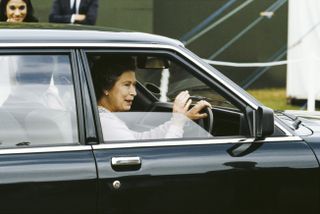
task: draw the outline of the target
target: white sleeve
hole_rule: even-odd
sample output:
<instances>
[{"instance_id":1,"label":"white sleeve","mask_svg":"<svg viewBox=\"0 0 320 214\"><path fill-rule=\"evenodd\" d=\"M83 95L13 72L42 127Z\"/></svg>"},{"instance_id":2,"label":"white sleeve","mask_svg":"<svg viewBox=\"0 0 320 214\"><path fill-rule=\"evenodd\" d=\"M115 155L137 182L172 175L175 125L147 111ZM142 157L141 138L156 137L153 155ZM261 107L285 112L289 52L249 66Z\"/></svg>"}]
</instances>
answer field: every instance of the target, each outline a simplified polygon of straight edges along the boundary
<instances>
[{"instance_id":1,"label":"white sleeve","mask_svg":"<svg viewBox=\"0 0 320 214\"><path fill-rule=\"evenodd\" d=\"M104 141L113 141L128 140L149 139L153 139L176 138L183 138L183 127L186 120L180 116L173 116L171 120L159 126L148 131L142 132L136 132L129 129L125 123L116 117L110 114L100 113L100 119L103 135Z\"/></svg>"},{"instance_id":2,"label":"white sleeve","mask_svg":"<svg viewBox=\"0 0 320 214\"><path fill-rule=\"evenodd\" d=\"M104 113L100 114L100 119L103 135L104 141L110 141L129 140L136 140L135 136L134 136L132 131L128 128L124 122L112 116L108 116L108 114L102 114Z\"/></svg>"},{"instance_id":3,"label":"white sleeve","mask_svg":"<svg viewBox=\"0 0 320 214\"><path fill-rule=\"evenodd\" d=\"M157 127L150 130L151 131L139 132L132 132L136 139L155 139L174 138L182 138L183 136L183 127L186 121L184 117L185 116L179 115L174 115L171 120Z\"/></svg>"}]
</instances>

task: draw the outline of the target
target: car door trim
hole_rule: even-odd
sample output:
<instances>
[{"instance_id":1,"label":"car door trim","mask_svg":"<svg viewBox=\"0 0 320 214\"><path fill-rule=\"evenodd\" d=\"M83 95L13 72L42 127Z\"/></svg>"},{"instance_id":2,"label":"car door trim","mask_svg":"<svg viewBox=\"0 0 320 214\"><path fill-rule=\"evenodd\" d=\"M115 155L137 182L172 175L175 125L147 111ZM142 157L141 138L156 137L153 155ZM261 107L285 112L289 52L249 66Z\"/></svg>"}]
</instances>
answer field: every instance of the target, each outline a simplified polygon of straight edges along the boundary
<instances>
[{"instance_id":1,"label":"car door trim","mask_svg":"<svg viewBox=\"0 0 320 214\"><path fill-rule=\"evenodd\" d=\"M95 145L92 146L94 150L107 149L128 148L151 147L159 147L180 146L197 145L220 144L225 144L248 143L254 143L277 142L283 142L298 141L302 141L301 137L295 136L288 136L284 137L272 137L266 138L262 140L255 140L254 138L250 138L216 139L206 139L186 140L182 140L184 141L179 140L148 142L135 142L107 143L103 144Z\"/></svg>"},{"instance_id":2,"label":"car door trim","mask_svg":"<svg viewBox=\"0 0 320 214\"><path fill-rule=\"evenodd\" d=\"M74 146L64 146L50 147L24 148L14 148L4 149L0 149L0 155L11 154L24 154L35 153L62 152L82 151L91 151L92 149L92 147L88 145L76 145Z\"/></svg>"}]
</instances>

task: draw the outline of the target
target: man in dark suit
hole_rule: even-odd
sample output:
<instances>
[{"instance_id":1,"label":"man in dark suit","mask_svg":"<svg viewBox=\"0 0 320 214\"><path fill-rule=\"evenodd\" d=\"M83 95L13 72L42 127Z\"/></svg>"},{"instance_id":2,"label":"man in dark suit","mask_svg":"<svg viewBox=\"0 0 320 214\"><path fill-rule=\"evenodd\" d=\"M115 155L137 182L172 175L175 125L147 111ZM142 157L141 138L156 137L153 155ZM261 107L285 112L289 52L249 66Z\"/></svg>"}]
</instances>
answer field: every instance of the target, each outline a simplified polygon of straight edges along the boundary
<instances>
[{"instance_id":1,"label":"man in dark suit","mask_svg":"<svg viewBox=\"0 0 320 214\"><path fill-rule=\"evenodd\" d=\"M49 16L49 22L62 23L70 23L81 24L94 25L96 21L98 9L98 0L53 0L53 3L51 12Z\"/></svg>"}]
</instances>

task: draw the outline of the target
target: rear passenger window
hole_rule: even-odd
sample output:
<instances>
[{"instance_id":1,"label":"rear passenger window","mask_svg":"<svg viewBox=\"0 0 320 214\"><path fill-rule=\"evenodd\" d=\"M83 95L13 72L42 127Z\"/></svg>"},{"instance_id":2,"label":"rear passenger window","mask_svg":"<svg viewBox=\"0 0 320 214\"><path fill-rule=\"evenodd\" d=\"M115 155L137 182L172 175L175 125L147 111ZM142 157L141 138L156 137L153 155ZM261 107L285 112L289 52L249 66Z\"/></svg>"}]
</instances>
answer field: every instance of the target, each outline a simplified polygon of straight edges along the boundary
<instances>
[{"instance_id":1,"label":"rear passenger window","mask_svg":"<svg viewBox=\"0 0 320 214\"><path fill-rule=\"evenodd\" d=\"M9 55L11 56L0 55L0 148L12 147L60 144L68 144L78 142L78 135L76 115L74 88L70 63L70 59L68 55Z\"/></svg>"}]
</instances>

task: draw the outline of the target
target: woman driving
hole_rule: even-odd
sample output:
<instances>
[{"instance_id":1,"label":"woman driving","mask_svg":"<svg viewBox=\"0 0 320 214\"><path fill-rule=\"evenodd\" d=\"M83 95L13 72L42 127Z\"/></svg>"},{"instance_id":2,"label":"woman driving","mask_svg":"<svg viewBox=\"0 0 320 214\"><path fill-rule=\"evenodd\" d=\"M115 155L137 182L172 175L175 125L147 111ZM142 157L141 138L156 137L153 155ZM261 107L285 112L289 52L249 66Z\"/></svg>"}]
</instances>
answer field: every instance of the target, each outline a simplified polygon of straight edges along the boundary
<instances>
[{"instance_id":1,"label":"woman driving","mask_svg":"<svg viewBox=\"0 0 320 214\"><path fill-rule=\"evenodd\" d=\"M130 110L135 97L137 95L136 88L135 66L135 62L132 57L122 56L111 56L109 57L105 57L94 65L92 73L97 100L99 113L104 139L105 141L116 140L128 140L149 139L172 138L181 138L183 135L183 127L187 117L192 120L195 120L207 117L207 114L201 112L202 108L211 107L209 103L203 100L194 105L190 110L191 101L188 91L181 91L176 97L173 104L173 115L171 119L163 124L151 130L143 132L136 132L129 129L125 123L115 116L112 112L122 112Z\"/></svg>"}]
</instances>

